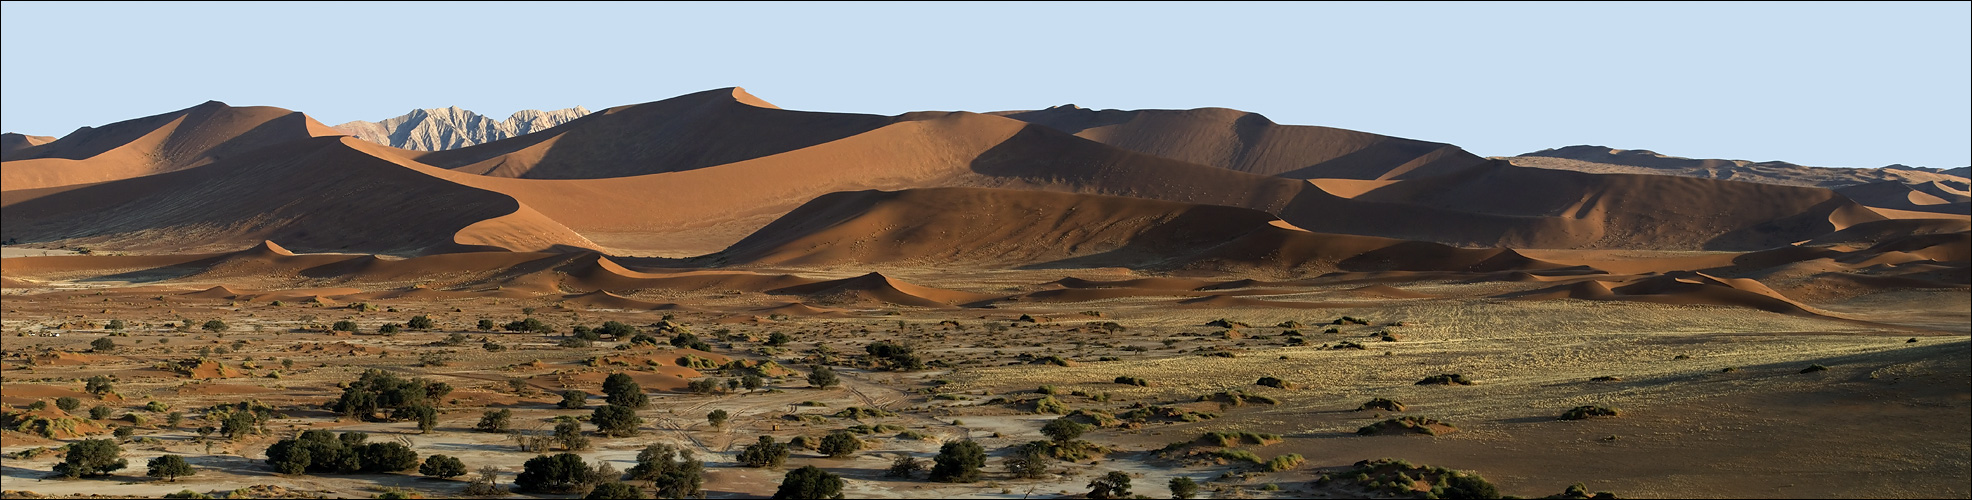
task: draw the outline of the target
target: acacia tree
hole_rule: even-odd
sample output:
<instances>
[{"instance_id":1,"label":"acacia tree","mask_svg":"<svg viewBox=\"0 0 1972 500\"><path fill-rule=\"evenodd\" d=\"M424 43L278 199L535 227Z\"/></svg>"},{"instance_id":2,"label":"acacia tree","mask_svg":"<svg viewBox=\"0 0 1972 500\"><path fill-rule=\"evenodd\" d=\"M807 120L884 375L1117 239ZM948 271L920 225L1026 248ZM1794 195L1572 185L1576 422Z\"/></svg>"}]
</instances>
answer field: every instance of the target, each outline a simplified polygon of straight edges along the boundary
<instances>
[{"instance_id":1,"label":"acacia tree","mask_svg":"<svg viewBox=\"0 0 1972 500\"><path fill-rule=\"evenodd\" d=\"M811 372L807 378L810 385L819 388L826 388L834 386L840 383L839 379L835 373L826 366L817 364L811 366Z\"/></svg>"},{"instance_id":2,"label":"acacia tree","mask_svg":"<svg viewBox=\"0 0 1972 500\"><path fill-rule=\"evenodd\" d=\"M607 404L623 406L635 409L641 409L648 406L648 396L643 393L639 384L629 375L621 373L615 373L608 376L605 380L603 386Z\"/></svg>"},{"instance_id":3,"label":"acacia tree","mask_svg":"<svg viewBox=\"0 0 1972 500\"><path fill-rule=\"evenodd\" d=\"M127 460L121 458L121 448L115 441L107 439L87 439L70 445L63 462L54 465L54 472L70 478L108 475L112 472L129 466Z\"/></svg>"},{"instance_id":4,"label":"acacia tree","mask_svg":"<svg viewBox=\"0 0 1972 500\"><path fill-rule=\"evenodd\" d=\"M980 469L985 465L986 455L984 448L970 439L957 441L948 441L942 446L938 455L934 457L934 465L929 474L928 479L941 482L976 482L981 474Z\"/></svg>"},{"instance_id":5,"label":"acacia tree","mask_svg":"<svg viewBox=\"0 0 1972 500\"><path fill-rule=\"evenodd\" d=\"M844 499L842 491L844 482L841 477L812 466L805 466L788 473L772 498L777 499Z\"/></svg>"},{"instance_id":6,"label":"acacia tree","mask_svg":"<svg viewBox=\"0 0 1972 500\"><path fill-rule=\"evenodd\" d=\"M454 457L443 455L430 455L419 468L419 472L423 475L431 477L450 478L464 475L467 471L462 461Z\"/></svg>"},{"instance_id":7,"label":"acacia tree","mask_svg":"<svg viewBox=\"0 0 1972 500\"><path fill-rule=\"evenodd\" d=\"M169 482L174 482L177 478L196 474L196 470L191 467L181 456L168 454L151 459L147 464L148 469L147 476L163 479Z\"/></svg>"},{"instance_id":8,"label":"acacia tree","mask_svg":"<svg viewBox=\"0 0 1972 500\"><path fill-rule=\"evenodd\" d=\"M592 413L591 422L597 426L599 432L606 436L612 437L636 435L643 422L634 409L628 407L615 405L607 405L596 408Z\"/></svg>"}]
</instances>

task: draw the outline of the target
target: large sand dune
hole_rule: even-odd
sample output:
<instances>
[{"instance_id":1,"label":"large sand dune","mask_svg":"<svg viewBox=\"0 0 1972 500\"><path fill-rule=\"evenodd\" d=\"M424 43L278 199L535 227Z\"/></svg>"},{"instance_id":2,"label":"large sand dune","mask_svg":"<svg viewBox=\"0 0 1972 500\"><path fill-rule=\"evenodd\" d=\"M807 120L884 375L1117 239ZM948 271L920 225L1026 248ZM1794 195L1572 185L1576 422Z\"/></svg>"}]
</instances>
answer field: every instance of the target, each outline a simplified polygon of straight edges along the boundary
<instances>
[{"instance_id":1,"label":"large sand dune","mask_svg":"<svg viewBox=\"0 0 1972 500\"><path fill-rule=\"evenodd\" d=\"M26 200L9 200L3 215L6 236L26 240L60 240L129 250L171 252L223 251L244 248L264 240L276 240L301 250L408 254L485 249L522 251L590 247L594 244L505 195L448 182L432 175L438 169L390 161L365 150L379 146L344 137L324 137L292 142L203 167L83 186Z\"/></svg>"},{"instance_id":2,"label":"large sand dune","mask_svg":"<svg viewBox=\"0 0 1972 500\"><path fill-rule=\"evenodd\" d=\"M840 139L892 123L896 118L873 115L792 111L778 109L736 87L696 93L656 102L610 108L548 130L470 147L411 156L419 161L444 168L491 176L543 179L590 179L685 171L772 155Z\"/></svg>"},{"instance_id":3,"label":"large sand dune","mask_svg":"<svg viewBox=\"0 0 1972 500\"><path fill-rule=\"evenodd\" d=\"M110 124L99 128L82 128L54 141L18 148L9 145L0 164L0 189L8 191L101 182L145 176L193 168L241 156L263 148L314 137L341 134L300 113L272 107L233 107L217 101L210 101L192 108Z\"/></svg>"},{"instance_id":4,"label":"large sand dune","mask_svg":"<svg viewBox=\"0 0 1972 500\"><path fill-rule=\"evenodd\" d=\"M1179 110L1093 110L1065 104L1041 110L996 113L1132 151L1255 174L1293 178L1394 179L1426 176L1452 171L1482 163L1482 159L1455 146L1326 127L1278 125L1260 114L1222 108Z\"/></svg>"}]
</instances>

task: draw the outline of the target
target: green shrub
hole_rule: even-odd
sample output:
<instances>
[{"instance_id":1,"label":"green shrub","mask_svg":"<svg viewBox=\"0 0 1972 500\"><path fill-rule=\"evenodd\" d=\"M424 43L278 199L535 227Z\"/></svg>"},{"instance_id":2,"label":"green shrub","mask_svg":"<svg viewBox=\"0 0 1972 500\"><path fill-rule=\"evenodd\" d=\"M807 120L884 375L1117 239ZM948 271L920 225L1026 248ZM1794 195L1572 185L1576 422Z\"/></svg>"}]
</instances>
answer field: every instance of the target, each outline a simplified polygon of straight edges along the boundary
<instances>
[{"instance_id":1,"label":"green shrub","mask_svg":"<svg viewBox=\"0 0 1972 500\"><path fill-rule=\"evenodd\" d=\"M482 432L500 433L507 432L510 426L513 412L509 409L502 409L498 410L489 410L485 411L480 421L476 424L475 429Z\"/></svg>"},{"instance_id":2,"label":"green shrub","mask_svg":"<svg viewBox=\"0 0 1972 500\"><path fill-rule=\"evenodd\" d=\"M1151 384L1146 379L1138 377L1124 376L1115 377L1114 383L1143 387L1147 387Z\"/></svg>"},{"instance_id":3,"label":"green shrub","mask_svg":"<svg viewBox=\"0 0 1972 500\"><path fill-rule=\"evenodd\" d=\"M122 458L120 446L116 442L106 439L86 439L69 445L63 462L54 465L54 472L68 478L102 476L127 467L128 461Z\"/></svg>"},{"instance_id":4,"label":"green shrub","mask_svg":"<svg viewBox=\"0 0 1972 500\"><path fill-rule=\"evenodd\" d=\"M1299 466L1305 462L1304 458L1300 455L1291 453L1284 455L1278 456L1266 462L1265 467L1269 472L1278 472L1292 469Z\"/></svg>"},{"instance_id":5,"label":"green shrub","mask_svg":"<svg viewBox=\"0 0 1972 500\"><path fill-rule=\"evenodd\" d=\"M844 498L842 491L845 482L841 477L812 466L806 466L785 474L783 481L772 498L777 499L839 499Z\"/></svg>"},{"instance_id":6,"label":"green shrub","mask_svg":"<svg viewBox=\"0 0 1972 500\"><path fill-rule=\"evenodd\" d=\"M1034 412L1044 414L1055 414L1059 415L1066 414L1070 411L1065 404L1051 396L1047 396L1035 401L1034 406Z\"/></svg>"},{"instance_id":7,"label":"green shrub","mask_svg":"<svg viewBox=\"0 0 1972 500\"><path fill-rule=\"evenodd\" d=\"M428 457L419 468L419 473L427 477L450 478L465 475L467 471L461 460L449 456L436 454Z\"/></svg>"},{"instance_id":8,"label":"green shrub","mask_svg":"<svg viewBox=\"0 0 1972 500\"><path fill-rule=\"evenodd\" d=\"M839 431L828 434L822 438L817 450L829 458L841 458L849 456L862 449L863 444L859 438L849 432Z\"/></svg>"},{"instance_id":9,"label":"green shrub","mask_svg":"<svg viewBox=\"0 0 1972 500\"><path fill-rule=\"evenodd\" d=\"M928 476L930 481L965 483L974 482L979 479L986 457L983 447L968 439L959 441L950 441L941 446L940 452L933 460L934 464Z\"/></svg>"}]
</instances>

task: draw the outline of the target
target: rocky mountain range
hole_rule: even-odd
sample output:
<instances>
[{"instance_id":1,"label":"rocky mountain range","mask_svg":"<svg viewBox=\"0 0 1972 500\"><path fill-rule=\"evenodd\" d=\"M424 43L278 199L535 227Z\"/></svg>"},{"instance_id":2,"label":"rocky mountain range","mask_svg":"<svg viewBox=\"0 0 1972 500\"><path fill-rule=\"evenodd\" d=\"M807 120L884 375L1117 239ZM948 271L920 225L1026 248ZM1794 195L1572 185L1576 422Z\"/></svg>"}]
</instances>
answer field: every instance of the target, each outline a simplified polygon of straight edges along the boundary
<instances>
[{"instance_id":1,"label":"rocky mountain range","mask_svg":"<svg viewBox=\"0 0 1972 500\"><path fill-rule=\"evenodd\" d=\"M554 127L589 114L587 108L577 107L548 111L522 110L501 121L456 107L414 110L407 114L378 122L354 121L337 125L332 128L363 140L403 149L426 151L442 151L480 144L518 136Z\"/></svg>"}]
</instances>

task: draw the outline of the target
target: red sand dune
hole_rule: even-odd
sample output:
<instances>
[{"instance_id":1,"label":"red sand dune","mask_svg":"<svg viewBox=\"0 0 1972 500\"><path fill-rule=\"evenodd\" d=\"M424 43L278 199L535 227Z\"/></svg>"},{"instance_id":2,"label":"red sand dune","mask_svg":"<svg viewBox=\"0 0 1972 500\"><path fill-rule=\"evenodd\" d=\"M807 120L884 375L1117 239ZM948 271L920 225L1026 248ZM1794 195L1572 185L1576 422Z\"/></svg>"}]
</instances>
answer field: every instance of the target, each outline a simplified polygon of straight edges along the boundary
<instances>
[{"instance_id":1,"label":"red sand dune","mask_svg":"<svg viewBox=\"0 0 1972 500\"><path fill-rule=\"evenodd\" d=\"M1505 298L1534 299L1570 298L1592 300L1616 300L1686 305L1725 305L1751 308L1791 315L1822 315L1819 311L1789 298L1753 279L1736 278L1721 278L1697 272L1677 272L1669 274L1649 276L1627 281L1586 280L1532 291L1501 295Z\"/></svg>"},{"instance_id":2,"label":"red sand dune","mask_svg":"<svg viewBox=\"0 0 1972 500\"><path fill-rule=\"evenodd\" d=\"M1482 271L1565 267L1528 258L1507 249L1457 249L1439 244L1369 237L1312 233L1285 226L1265 212L1228 207L1194 205L1132 198L999 189L941 188L888 192L839 193L817 199L710 259L721 263L817 265L924 264L992 266L1190 268L1242 271L1433 270ZM1183 289L1197 289L1204 282L1179 285ZM1173 285L1145 284L1166 289Z\"/></svg>"},{"instance_id":3,"label":"red sand dune","mask_svg":"<svg viewBox=\"0 0 1972 500\"><path fill-rule=\"evenodd\" d=\"M681 309L680 305L673 303L657 303L633 299L598 290L592 292L567 296L564 298L568 302L594 308L600 308L634 310L672 310Z\"/></svg>"},{"instance_id":4,"label":"red sand dune","mask_svg":"<svg viewBox=\"0 0 1972 500\"><path fill-rule=\"evenodd\" d=\"M324 137L290 142L198 168L79 187L57 195L44 196L8 205L0 216L9 236L31 241L59 240L91 243L108 248L186 252L239 249L269 238L309 251L355 251L408 254L484 249L525 251L590 247L594 244L502 194L466 187L431 176L439 169L388 160L369 153L375 145L345 137Z\"/></svg>"},{"instance_id":5,"label":"red sand dune","mask_svg":"<svg viewBox=\"0 0 1972 500\"><path fill-rule=\"evenodd\" d=\"M1841 187L1834 190L1864 205L1874 208L1908 212L1916 212L1961 217L1972 216L1972 196L1967 196L1961 183L1947 183L1935 181L1914 185L1901 182L1889 181Z\"/></svg>"},{"instance_id":6,"label":"red sand dune","mask_svg":"<svg viewBox=\"0 0 1972 500\"><path fill-rule=\"evenodd\" d=\"M991 299L991 295L924 287L893 279L880 273L874 272L860 276L794 286L768 291L773 294L813 296L836 302L884 303L911 306L939 308Z\"/></svg>"},{"instance_id":7,"label":"red sand dune","mask_svg":"<svg viewBox=\"0 0 1972 500\"><path fill-rule=\"evenodd\" d=\"M594 179L683 171L753 159L834 141L894 123L898 118L872 115L781 110L735 87L695 93L655 102L610 108L545 131L480 145L446 151L402 153L423 163L473 174L536 179Z\"/></svg>"},{"instance_id":8,"label":"red sand dune","mask_svg":"<svg viewBox=\"0 0 1972 500\"><path fill-rule=\"evenodd\" d=\"M780 305L752 310L758 314L767 315L778 314L799 317L848 317L847 311L840 309L811 306L800 302L791 302Z\"/></svg>"},{"instance_id":9,"label":"red sand dune","mask_svg":"<svg viewBox=\"0 0 1972 500\"><path fill-rule=\"evenodd\" d=\"M55 141L19 148L9 147L4 150L4 162L0 162L0 190L8 191L101 182L132 178L198 167L242 155L255 150L307 138L341 134L300 113L274 107L233 107L214 100L194 107L168 113L114 123L98 128L81 128Z\"/></svg>"},{"instance_id":10,"label":"red sand dune","mask_svg":"<svg viewBox=\"0 0 1972 500\"><path fill-rule=\"evenodd\" d=\"M1263 175L1296 178L1398 179L1440 174L1482 163L1486 161L1454 146L1325 127L1279 125L1259 114L1221 108L1205 108L1186 110L1090 110L1068 104L1035 111L993 113L1049 127L1127 150L1193 163Z\"/></svg>"}]
</instances>

